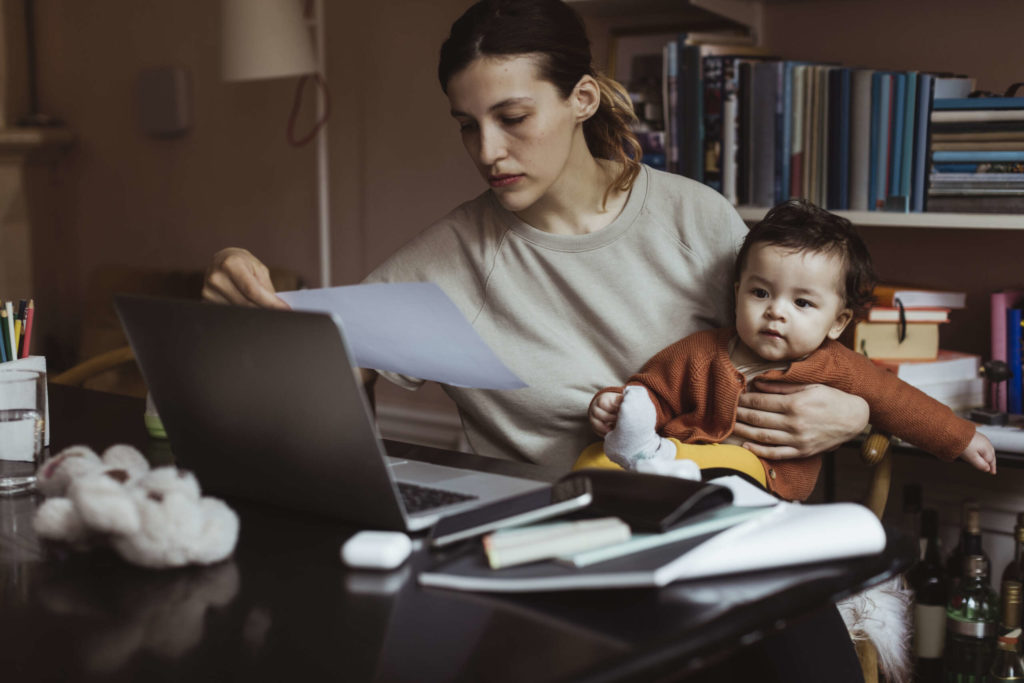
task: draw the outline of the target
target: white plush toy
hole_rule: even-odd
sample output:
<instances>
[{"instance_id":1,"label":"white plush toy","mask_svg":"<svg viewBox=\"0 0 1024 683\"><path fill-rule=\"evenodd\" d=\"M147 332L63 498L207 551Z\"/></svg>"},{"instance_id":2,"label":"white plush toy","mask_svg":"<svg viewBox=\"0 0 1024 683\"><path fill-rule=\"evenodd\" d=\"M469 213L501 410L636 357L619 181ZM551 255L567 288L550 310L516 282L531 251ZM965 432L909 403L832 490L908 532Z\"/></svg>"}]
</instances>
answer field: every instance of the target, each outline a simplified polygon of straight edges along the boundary
<instances>
[{"instance_id":1,"label":"white plush toy","mask_svg":"<svg viewBox=\"0 0 1024 683\"><path fill-rule=\"evenodd\" d=\"M168 466L151 469L143 455L129 445L115 445L106 450L101 457L84 445L69 447L43 463L37 473L37 488L47 498L38 509L34 521L35 532L42 538L66 542L78 548L106 543L131 563L153 568L176 567L191 564L212 564L228 557L236 545L239 524L237 516L222 500L201 496L198 483L192 473Z\"/></svg>"}]
</instances>

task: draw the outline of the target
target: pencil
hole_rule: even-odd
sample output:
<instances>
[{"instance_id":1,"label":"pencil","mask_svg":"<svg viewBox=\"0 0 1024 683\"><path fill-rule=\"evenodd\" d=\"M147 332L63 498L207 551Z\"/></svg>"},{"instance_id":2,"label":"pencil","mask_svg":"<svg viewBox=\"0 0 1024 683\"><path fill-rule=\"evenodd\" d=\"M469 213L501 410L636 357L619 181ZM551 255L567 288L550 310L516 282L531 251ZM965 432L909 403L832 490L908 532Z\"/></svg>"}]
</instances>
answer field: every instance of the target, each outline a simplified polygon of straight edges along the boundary
<instances>
[{"instance_id":1,"label":"pencil","mask_svg":"<svg viewBox=\"0 0 1024 683\"><path fill-rule=\"evenodd\" d=\"M22 325L22 320L16 317L14 322L13 349L13 356L17 359L20 344Z\"/></svg>"},{"instance_id":2,"label":"pencil","mask_svg":"<svg viewBox=\"0 0 1024 683\"><path fill-rule=\"evenodd\" d=\"M20 346L19 358L25 358L29 356L31 337L34 315L34 299L29 299L26 310L26 315L23 335L23 339Z\"/></svg>"},{"instance_id":3,"label":"pencil","mask_svg":"<svg viewBox=\"0 0 1024 683\"><path fill-rule=\"evenodd\" d=\"M8 353L12 359L17 359L16 342L16 338L14 334L14 327L15 313L12 301L9 300L5 302L5 307L7 314L7 326L9 346L8 347Z\"/></svg>"},{"instance_id":4,"label":"pencil","mask_svg":"<svg viewBox=\"0 0 1024 683\"><path fill-rule=\"evenodd\" d=\"M6 362L9 360L14 360L14 356L8 357L7 317L6 308L1 306L0 307L0 354L2 354L2 362Z\"/></svg>"}]
</instances>

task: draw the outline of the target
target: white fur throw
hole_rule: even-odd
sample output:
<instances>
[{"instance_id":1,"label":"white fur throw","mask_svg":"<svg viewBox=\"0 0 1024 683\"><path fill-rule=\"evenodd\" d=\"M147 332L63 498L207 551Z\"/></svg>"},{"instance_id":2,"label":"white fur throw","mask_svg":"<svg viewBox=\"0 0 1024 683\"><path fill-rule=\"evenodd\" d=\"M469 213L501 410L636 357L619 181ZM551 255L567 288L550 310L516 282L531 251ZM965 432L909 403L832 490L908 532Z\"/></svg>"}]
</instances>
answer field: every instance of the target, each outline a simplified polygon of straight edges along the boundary
<instances>
[{"instance_id":1,"label":"white fur throw","mask_svg":"<svg viewBox=\"0 0 1024 683\"><path fill-rule=\"evenodd\" d=\"M896 577L838 602L837 606L853 641L868 639L873 643L878 653L879 667L882 673L890 683L904 683L910 680L911 665L910 652L910 642L912 631L910 606L912 602L912 592L902 586L902 577Z\"/></svg>"}]
</instances>

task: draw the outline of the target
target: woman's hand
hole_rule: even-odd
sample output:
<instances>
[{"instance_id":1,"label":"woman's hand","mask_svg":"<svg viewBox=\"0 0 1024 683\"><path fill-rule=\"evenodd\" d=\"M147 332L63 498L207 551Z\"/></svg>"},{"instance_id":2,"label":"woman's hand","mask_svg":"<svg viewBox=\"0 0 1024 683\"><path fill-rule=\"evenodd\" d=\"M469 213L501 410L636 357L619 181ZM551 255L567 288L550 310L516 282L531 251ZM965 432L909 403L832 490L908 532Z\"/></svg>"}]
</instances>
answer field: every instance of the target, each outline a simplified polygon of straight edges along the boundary
<instances>
[{"instance_id":1,"label":"woman's hand","mask_svg":"<svg viewBox=\"0 0 1024 683\"><path fill-rule=\"evenodd\" d=\"M247 250L239 248L226 248L216 253L206 274L202 291L202 299L213 302L269 308L288 309L289 305L275 295L268 268Z\"/></svg>"},{"instance_id":2,"label":"woman's hand","mask_svg":"<svg viewBox=\"0 0 1024 683\"><path fill-rule=\"evenodd\" d=\"M869 413L867 403L861 398L824 385L816 384L805 385L755 380L751 391L741 394L734 434L748 441L742 445L760 457L768 459L786 459L804 457L828 451L855 437L862 432L868 423Z\"/></svg>"},{"instance_id":3,"label":"woman's hand","mask_svg":"<svg viewBox=\"0 0 1024 683\"><path fill-rule=\"evenodd\" d=\"M599 392L592 400L588 410L588 419L593 430L600 438L604 438L614 427L622 400L624 394L614 391Z\"/></svg>"}]
</instances>

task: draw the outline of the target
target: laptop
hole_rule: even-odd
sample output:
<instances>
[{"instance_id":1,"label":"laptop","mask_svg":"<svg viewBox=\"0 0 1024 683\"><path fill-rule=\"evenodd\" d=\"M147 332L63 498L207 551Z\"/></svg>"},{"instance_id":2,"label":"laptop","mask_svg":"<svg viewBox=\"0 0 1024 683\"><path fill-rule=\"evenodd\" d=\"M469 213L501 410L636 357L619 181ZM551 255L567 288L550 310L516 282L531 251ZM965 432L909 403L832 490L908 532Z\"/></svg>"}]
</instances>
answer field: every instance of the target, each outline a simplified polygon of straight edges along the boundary
<instances>
[{"instance_id":1,"label":"laptop","mask_svg":"<svg viewBox=\"0 0 1024 683\"><path fill-rule=\"evenodd\" d=\"M221 305L185 300L117 294L115 306L170 442L177 465L192 470L206 491L332 516L370 528L411 531L427 529L444 516L548 486L545 482L388 457L364 391L357 377L341 320L332 314L272 310Z\"/></svg>"}]
</instances>

